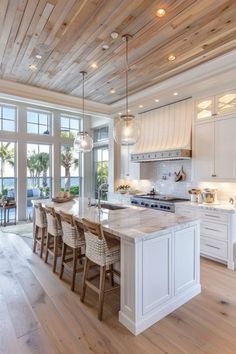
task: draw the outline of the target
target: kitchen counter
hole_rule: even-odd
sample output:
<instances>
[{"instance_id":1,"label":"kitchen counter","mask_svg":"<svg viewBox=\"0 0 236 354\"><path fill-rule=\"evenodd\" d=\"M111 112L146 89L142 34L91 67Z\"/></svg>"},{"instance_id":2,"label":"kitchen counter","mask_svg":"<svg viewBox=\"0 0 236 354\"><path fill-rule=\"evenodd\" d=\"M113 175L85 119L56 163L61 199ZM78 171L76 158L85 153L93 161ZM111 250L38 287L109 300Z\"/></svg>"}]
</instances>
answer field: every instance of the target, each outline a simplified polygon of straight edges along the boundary
<instances>
[{"instance_id":1,"label":"kitchen counter","mask_svg":"<svg viewBox=\"0 0 236 354\"><path fill-rule=\"evenodd\" d=\"M84 217L97 222L101 222L105 229L115 237L120 239L121 245L121 260L120 264L121 276L120 282L121 288L120 292L121 304L119 315L120 322L136 335L140 333L188 301L201 292L199 265L200 261L199 238L199 221L195 218L191 218L155 210L132 206L127 206L127 209L113 210L102 209L100 212L96 207L88 207L86 199L76 198L72 201L60 204L54 203L49 200L34 201L34 204L40 202L44 205L53 206L57 211L61 210L73 214L79 221Z\"/></svg>"},{"instance_id":2,"label":"kitchen counter","mask_svg":"<svg viewBox=\"0 0 236 354\"><path fill-rule=\"evenodd\" d=\"M212 203L207 204L205 203L196 203L188 201L189 202L179 202L178 205L185 206L193 207L201 209L211 210L222 211L230 213L236 213L236 208L231 204L226 202Z\"/></svg>"},{"instance_id":3,"label":"kitchen counter","mask_svg":"<svg viewBox=\"0 0 236 354\"><path fill-rule=\"evenodd\" d=\"M44 205L53 207L57 210L60 210L74 215L79 221L83 218L87 218L95 222L99 222L112 234L120 238L127 239L132 242L138 242L144 239L152 238L153 234L156 236L161 235L167 231L176 231L182 228L182 225L192 226L195 222L196 218L186 217L160 211L158 213L154 210L129 205L122 203L106 202L109 204L119 205L126 208L125 209L113 210L102 209L99 211L97 207L89 207L87 198L75 198L74 200L64 203L55 203L48 199L34 201L34 203L40 202Z\"/></svg>"}]
</instances>

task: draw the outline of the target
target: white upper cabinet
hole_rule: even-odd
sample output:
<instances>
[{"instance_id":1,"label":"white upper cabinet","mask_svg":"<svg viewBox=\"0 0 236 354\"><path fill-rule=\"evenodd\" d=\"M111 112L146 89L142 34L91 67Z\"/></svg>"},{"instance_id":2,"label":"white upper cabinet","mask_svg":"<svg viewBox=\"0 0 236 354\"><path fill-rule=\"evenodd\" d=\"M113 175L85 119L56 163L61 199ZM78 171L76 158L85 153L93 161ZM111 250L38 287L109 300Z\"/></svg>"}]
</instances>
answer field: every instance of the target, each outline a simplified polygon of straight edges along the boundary
<instances>
[{"instance_id":1,"label":"white upper cabinet","mask_svg":"<svg viewBox=\"0 0 236 354\"><path fill-rule=\"evenodd\" d=\"M236 113L236 90L233 91L225 94L224 94L216 96L216 111L217 115L224 115L234 113Z\"/></svg>"},{"instance_id":2,"label":"white upper cabinet","mask_svg":"<svg viewBox=\"0 0 236 354\"><path fill-rule=\"evenodd\" d=\"M199 124L195 126L193 157L194 179L199 180L203 180L211 178L215 174L214 167L214 130L213 126L214 122L206 122L208 123Z\"/></svg>"},{"instance_id":3,"label":"white upper cabinet","mask_svg":"<svg viewBox=\"0 0 236 354\"><path fill-rule=\"evenodd\" d=\"M236 177L235 169L236 155L236 118L230 118L228 119L223 119L215 122L215 172L216 178L225 179L235 179Z\"/></svg>"},{"instance_id":4,"label":"white upper cabinet","mask_svg":"<svg viewBox=\"0 0 236 354\"><path fill-rule=\"evenodd\" d=\"M204 98L197 100L196 99L195 108L195 117L196 121L200 122L201 121L225 116L231 114L236 113L236 90L234 90L214 96Z\"/></svg>"},{"instance_id":5,"label":"white upper cabinet","mask_svg":"<svg viewBox=\"0 0 236 354\"><path fill-rule=\"evenodd\" d=\"M201 124L196 124L195 123L193 156L193 165L194 179L199 181L204 180L236 180L236 144L235 140L236 128L236 117L227 118L205 122Z\"/></svg>"}]
</instances>

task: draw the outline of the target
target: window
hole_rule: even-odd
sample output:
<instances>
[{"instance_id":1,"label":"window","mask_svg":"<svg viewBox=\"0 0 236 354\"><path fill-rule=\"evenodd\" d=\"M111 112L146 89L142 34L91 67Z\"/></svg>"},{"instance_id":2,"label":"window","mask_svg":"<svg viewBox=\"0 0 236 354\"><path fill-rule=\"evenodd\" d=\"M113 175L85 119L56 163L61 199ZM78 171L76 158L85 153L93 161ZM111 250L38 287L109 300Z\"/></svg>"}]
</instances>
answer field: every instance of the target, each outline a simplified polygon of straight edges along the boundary
<instances>
[{"instance_id":1,"label":"window","mask_svg":"<svg viewBox=\"0 0 236 354\"><path fill-rule=\"evenodd\" d=\"M103 142L103 141L108 139L108 126L103 126L105 127L102 127L94 129L94 140L95 144L97 142Z\"/></svg>"},{"instance_id":2,"label":"window","mask_svg":"<svg viewBox=\"0 0 236 354\"><path fill-rule=\"evenodd\" d=\"M108 176L108 160L109 152L107 144L106 146L94 148L94 165L95 185L95 197L97 200L98 196L98 189L99 185L105 182ZM102 198L103 200L107 200L107 192L102 192Z\"/></svg>"},{"instance_id":3,"label":"window","mask_svg":"<svg viewBox=\"0 0 236 354\"><path fill-rule=\"evenodd\" d=\"M75 117L74 118L69 116L63 115L61 115L60 128L60 133L61 137L68 138L75 138L77 134L78 131L80 131L80 119Z\"/></svg>"},{"instance_id":4,"label":"window","mask_svg":"<svg viewBox=\"0 0 236 354\"><path fill-rule=\"evenodd\" d=\"M65 145L61 145L61 190L65 191L69 191L71 195L79 195L80 180L79 175L79 154L75 155L71 146Z\"/></svg>"},{"instance_id":5,"label":"window","mask_svg":"<svg viewBox=\"0 0 236 354\"><path fill-rule=\"evenodd\" d=\"M0 195L1 199L4 196L8 198L16 199L15 198L15 187L16 182L15 173L15 142L0 141Z\"/></svg>"},{"instance_id":6,"label":"window","mask_svg":"<svg viewBox=\"0 0 236 354\"><path fill-rule=\"evenodd\" d=\"M47 135L51 135L51 113L43 111L39 111L28 109L27 110L27 132L31 134Z\"/></svg>"},{"instance_id":7,"label":"window","mask_svg":"<svg viewBox=\"0 0 236 354\"><path fill-rule=\"evenodd\" d=\"M30 218L32 215L32 209L31 200L38 199L49 198L51 195L52 178L51 177L51 145L41 144L27 144L27 188L26 192L28 217Z\"/></svg>"},{"instance_id":8,"label":"window","mask_svg":"<svg viewBox=\"0 0 236 354\"><path fill-rule=\"evenodd\" d=\"M15 106L14 106L2 104L0 106L0 130L14 132L16 129L16 117L17 111Z\"/></svg>"}]
</instances>

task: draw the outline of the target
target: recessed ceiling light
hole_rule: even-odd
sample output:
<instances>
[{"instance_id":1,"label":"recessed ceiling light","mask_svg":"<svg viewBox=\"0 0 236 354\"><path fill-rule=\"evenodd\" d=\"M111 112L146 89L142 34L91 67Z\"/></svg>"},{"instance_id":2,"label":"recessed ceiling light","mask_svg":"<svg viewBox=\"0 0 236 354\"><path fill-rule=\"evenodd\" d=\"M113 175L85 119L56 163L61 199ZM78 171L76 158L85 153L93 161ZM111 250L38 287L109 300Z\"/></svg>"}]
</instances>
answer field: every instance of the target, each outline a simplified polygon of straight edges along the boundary
<instances>
[{"instance_id":1,"label":"recessed ceiling light","mask_svg":"<svg viewBox=\"0 0 236 354\"><path fill-rule=\"evenodd\" d=\"M35 71L37 70L37 66L34 64L30 64L29 67L30 70Z\"/></svg>"},{"instance_id":2,"label":"recessed ceiling light","mask_svg":"<svg viewBox=\"0 0 236 354\"><path fill-rule=\"evenodd\" d=\"M112 40L113 39L117 39L119 35L117 32L112 32L111 35Z\"/></svg>"},{"instance_id":3,"label":"recessed ceiling light","mask_svg":"<svg viewBox=\"0 0 236 354\"><path fill-rule=\"evenodd\" d=\"M92 63L91 66L92 68L96 69L98 67L96 63Z\"/></svg>"},{"instance_id":4,"label":"recessed ceiling light","mask_svg":"<svg viewBox=\"0 0 236 354\"><path fill-rule=\"evenodd\" d=\"M131 111L129 108L128 110L129 114Z\"/></svg>"},{"instance_id":5,"label":"recessed ceiling light","mask_svg":"<svg viewBox=\"0 0 236 354\"><path fill-rule=\"evenodd\" d=\"M141 104L140 103L139 108L143 108L143 105Z\"/></svg>"},{"instance_id":6,"label":"recessed ceiling light","mask_svg":"<svg viewBox=\"0 0 236 354\"><path fill-rule=\"evenodd\" d=\"M111 94L113 94L117 91L116 90L112 88L110 91Z\"/></svg>"},{"instance_id":7,"label":"recessed ceiling light","mask_svg":"<svg viewBox=\"0 0 236 354\"><path fill-rule=\"evenodd\" d=\"M155 99L155 102L159 102L159 99Z\"/></svg>"},{"instance_id":8,"label":"recessed ceiling light","mask_svg":"<svg viewBox=\"0 0 236 354\"><path fill-rule=\"evenodd\" d=\"M156 15L159 17L163 17L166 13L165 9L161 8L157 10Z\"/></svg>"},{"instance_id":9,"label":"recessed ceiling light","mask_svg":"<svg viewBox=\"0 0 236 354\"><path fill-rule=\"evenodd\" d=\"M38 59L42 59L42 55L37 54L35 57Z\"/></svg>"},{"instance_id":10,"label":"recessed ceiling light","mask_svg":"<svg viewBox=\"0 0 236 354\"><path fill-rule=\"evenodd\" d=\"M117 113L120 115L122 115L122 112Z\"/></svg>"},{"instance_id":11,"label":"recessed ceiling light","mask_svg":"<svg viewBox=\"0 0 236 354\"><path fill-rule=\"evenodd\" d=\"M108 50L109 49L109 45L108 44L104 44L103 46L102 44L102 49L104 50Z\"/></svg>"},{"instance_id":12,"label":"recessed ceiling light","mask_svg":"<svg viewBox=\"0 0 236 354\"><path fill-rule=\"evenodd\" d=\"M174 92L173 95L176 96L178 95L178 92Z\"/></svg>"},{"instance_id":13,"label":"recessed ceiling light","mask_svg":"<svg viewBox=\"0 0 236 354\"><path fill-rule=\"evenodd\" d=\"M176 58L176 56L172 54L170 56L169 54L168 60L170 61L174 61Z\"/></svg>"}]
</instances>

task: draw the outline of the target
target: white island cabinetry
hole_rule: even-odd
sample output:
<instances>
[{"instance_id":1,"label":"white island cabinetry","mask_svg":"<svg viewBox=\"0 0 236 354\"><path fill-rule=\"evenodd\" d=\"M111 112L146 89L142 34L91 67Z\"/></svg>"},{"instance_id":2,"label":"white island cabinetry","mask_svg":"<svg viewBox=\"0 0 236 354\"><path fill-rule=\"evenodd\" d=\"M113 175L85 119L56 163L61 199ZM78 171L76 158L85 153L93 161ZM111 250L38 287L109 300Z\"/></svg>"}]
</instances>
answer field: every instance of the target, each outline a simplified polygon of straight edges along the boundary
<instances>
[{"instance_id":1,"label":"white island cabinetry","mask_svg":"<svg viewBox=\"0 0 236 354\"><path fill-rule=\"evenodd\" d=\"M119 321L135 335L140 333L200 293L199 263L200 259L199 240L199 221L193 218L179 217L174 214L137 207L129 207L118 210L103 209L99 211L96 207L88 207L88 201L79 197L72 202L58 204L43 200L41 201L43 205L54 206L57 212L62 211L73 214L80 223L83 217L96 222L100 222L110 235L120 240L121 250L121 259L120 263L121 273L120 285L121 303L119 314Z\"/></svg>"}]
</instances>

